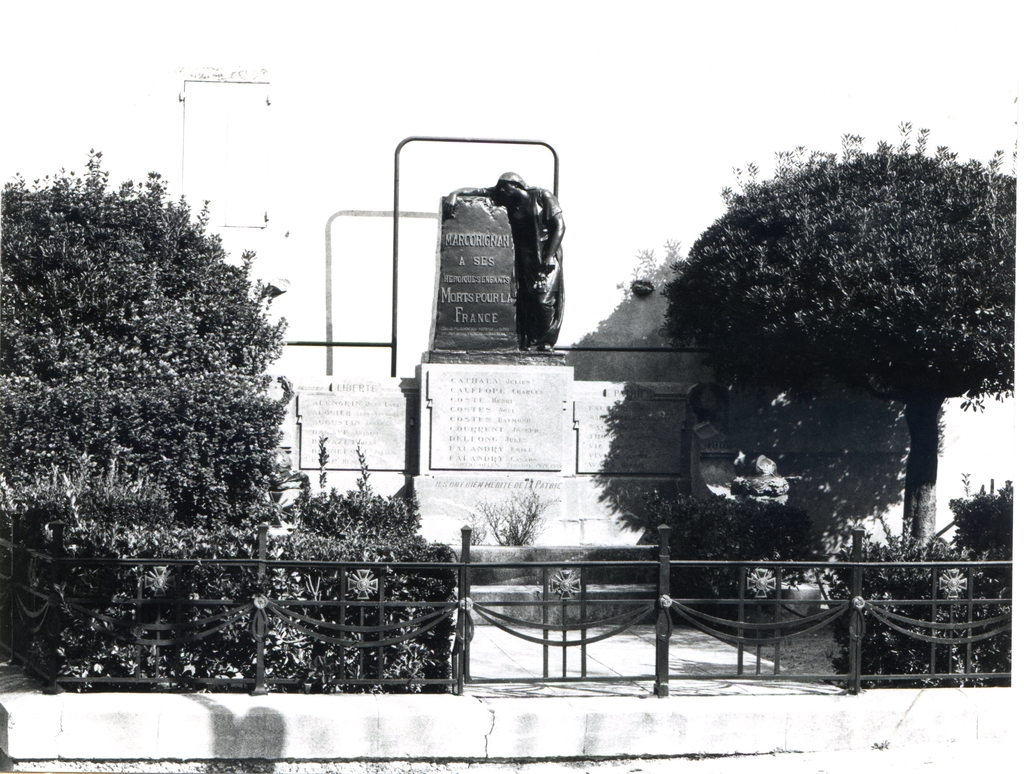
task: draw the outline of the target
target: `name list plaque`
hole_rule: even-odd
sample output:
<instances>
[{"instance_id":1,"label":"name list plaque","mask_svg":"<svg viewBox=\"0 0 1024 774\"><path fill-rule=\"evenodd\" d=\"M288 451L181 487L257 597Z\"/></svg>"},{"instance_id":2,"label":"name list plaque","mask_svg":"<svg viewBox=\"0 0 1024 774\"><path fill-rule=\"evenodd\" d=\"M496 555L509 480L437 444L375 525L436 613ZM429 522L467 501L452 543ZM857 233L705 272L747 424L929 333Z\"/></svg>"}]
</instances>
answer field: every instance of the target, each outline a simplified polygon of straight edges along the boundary
<instances>
[{"instance_id":1,"label":"name list plaque","mask_svg":"<svg viewBox=\"0 0 1024 774\"><path fill-rule=\"evenodd\" d=\"M571 379L571 369L557 369L549 367L524 367L504 369L490 369L469 366L453 367L435 366L427 370L426 406L429 412L429 466L431 470L521 471L560 472L563 466L564 411Z\"/></svg>"},{"instance_id":2,"label":"name list plaque","mask_svg":"<svg viewBox=\"0 0 1024 774\"><path fill-rule=\"evenodd\" d=\"M574 386L573 414L574 426L577 432L577 473L585 475L624 475L677 476L681 474L682 448L686 416L685 394L681 385L667 384L586 383L577 382Z\"/></svg>"},{"instance_id":3,"label":"name list plaque","mask_svg":"<svg viewBox=\"0 0 1024 774\"><path fill-rule=\"evenodd\" d=\"M440 232L438 277L432 349L466 351L509 351L518 349L515 303L516 288L514 247L506 210L482 198L458 199L452 217L443 219Z\"/></svg>"},{"instance_id":4,"label":"name list plaque","mask_svg":"<svg viewBox=\"0 0 1024 774\"><path fill-rule=\"evenodd\" d=\"M401 471L406 469L408 401L395 380L395 384L359 380L335 382L330 391L298 391L297 407L300 429L300 469L309 470L319 468L320 439L325 437L328 459L325 470L360 470L357 448L364 454L370 469L381 471Z\"/></svg>"}]
</instances>

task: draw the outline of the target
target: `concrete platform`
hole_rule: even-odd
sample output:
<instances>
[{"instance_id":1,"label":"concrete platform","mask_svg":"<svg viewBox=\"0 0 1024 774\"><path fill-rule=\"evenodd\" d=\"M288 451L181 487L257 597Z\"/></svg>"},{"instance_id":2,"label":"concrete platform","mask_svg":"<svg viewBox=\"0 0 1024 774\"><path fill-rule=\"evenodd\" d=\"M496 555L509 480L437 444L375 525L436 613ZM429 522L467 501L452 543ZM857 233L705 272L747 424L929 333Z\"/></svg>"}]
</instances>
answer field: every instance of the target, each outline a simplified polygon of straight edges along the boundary
<instances>
[{"instance_id":1,"label":"concrete platform","mask_svg":"<svg viewBox=\"0 0 1024 774\"><path fill-rule=\"evenodd\" d=\"M1016 693L1007 688L873 690L851 697L834 687L784 681L758 682L747 679L673 680L669 698L654 698L650 681L469 685L465 695L273 695L258 697L233 694L44 694L17 669L0 665L0 769L6 771L337 772L402 771L461 771L482 765L497 770L529 760L578 769L581 761L618 761L748 755L806 754L967 744L977 747L1017 740ZM539 646L512 638L494 627L477 627L470 660L474 677L540 677ZM637 626L630 633L588 647L588 675L619 676L653 671L653 631ZM708 675L736 669L736 651L698 633L676 630L671 649L672 671ZM552 648L550 666L561 672L560 650ZM748 654L744 663L752 669L754 656Z\"/></svg>"},{"instance_id":2,"label":"concrete platform","mask_svg":"<svg viewBox=\"0 0 1024 774\"><path fill-rule=\"evenodd\" d=\"M0 742L3 770L84 771L295 771L298 764L369 761L498 762L530 760L559 761L816 752L960 743L983 744L1011 740L1019 731L1013 711L1018 705L1012 689L877 690L858 695L742 695L646 697L605 695L485 696L419 695L250 696L246 695L68 694L46 697L8 667L0 675Z\"/></svg>"}]
</instances>

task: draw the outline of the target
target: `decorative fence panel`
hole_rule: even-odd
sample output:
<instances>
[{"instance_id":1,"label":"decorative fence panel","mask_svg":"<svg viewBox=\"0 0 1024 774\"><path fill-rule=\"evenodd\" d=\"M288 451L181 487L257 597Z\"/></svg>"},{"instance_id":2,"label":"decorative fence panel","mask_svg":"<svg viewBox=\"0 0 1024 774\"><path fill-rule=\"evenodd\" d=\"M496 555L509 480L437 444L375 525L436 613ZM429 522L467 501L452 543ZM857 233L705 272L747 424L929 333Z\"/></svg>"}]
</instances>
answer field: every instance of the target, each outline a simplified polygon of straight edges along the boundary
<instances>
[{"instance_id":1,"label":"decorative fence panel","mask_svg":"<svg viewBox=\"0 0 1024 774\"><path fill-rule=\"evenodd\" d=\"M58 533L53 557L5 543L1 547L13 556L12 602L3 610L8 656L45 681L51 693L64 689L119 690L244 690L260 695L270 690L312 691L357 690L378 685L392 691L454 688L448 661L458 578L457 565L432 563L316 562L268 560L264 527L258 558L213 561L180 559L91 559L62 556Z\"/></svg>"},{"instance_id":2,"label":"decorative fence panel","mask_svg":"<svg viewBox=\"0 0 1024 774\"><path fill-rule=\"evenodd\" d=\"M469 684L650 681L657 696L667 696L673 680L777 680L831 683L856 694L865 685L1007 684L1009 680L1012 566L1010 562L863 562L862 531L856 535L852 562L671 561L665 526L651 561L471 563L467 530L459 562L305 562L268 559L266 527L261 529L257 559L205 561L181 559L89 559L64 555L61 526L56 524L51 554L29 550L0 540L0 652L44 681L48 690L293 691L297 692L446 690L461 694ZM478 626L536 651L542 665L539 675L510 677L474 670L473 643ZM632 672L594 673L589 650L602 642L630 636L635 647L639 633L647 654ZM708 671L669 657L672 647L683 637L713 639L735 650L735 664ZM835 643L833 669L809 669L789 659L789 649L813 636ZM800 587L821 593L794 595Z\"/></svg>"}]
</instances>

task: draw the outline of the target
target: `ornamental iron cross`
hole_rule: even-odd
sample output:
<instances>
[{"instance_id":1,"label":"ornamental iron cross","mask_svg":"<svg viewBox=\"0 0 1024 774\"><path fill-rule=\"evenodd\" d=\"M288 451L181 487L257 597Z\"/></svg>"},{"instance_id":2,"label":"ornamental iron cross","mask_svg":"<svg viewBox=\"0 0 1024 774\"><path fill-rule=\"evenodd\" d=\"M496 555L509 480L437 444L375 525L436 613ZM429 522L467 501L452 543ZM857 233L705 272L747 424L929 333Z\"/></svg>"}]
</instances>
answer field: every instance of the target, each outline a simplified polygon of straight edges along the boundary
<instances>
[{"instance_id":1,"label":"ornamental iron cross","mask_svg":"<svg viewBox=\"0 0 1024 774\"><path fill-rule=\"evenodd\" d=\"M776 589L776 579L772 570L764 568L756 568L747 575L747 589L754 591L754 596L758 598L766 598L769 591L774 592Z\"/></svg>"}]
</instances>

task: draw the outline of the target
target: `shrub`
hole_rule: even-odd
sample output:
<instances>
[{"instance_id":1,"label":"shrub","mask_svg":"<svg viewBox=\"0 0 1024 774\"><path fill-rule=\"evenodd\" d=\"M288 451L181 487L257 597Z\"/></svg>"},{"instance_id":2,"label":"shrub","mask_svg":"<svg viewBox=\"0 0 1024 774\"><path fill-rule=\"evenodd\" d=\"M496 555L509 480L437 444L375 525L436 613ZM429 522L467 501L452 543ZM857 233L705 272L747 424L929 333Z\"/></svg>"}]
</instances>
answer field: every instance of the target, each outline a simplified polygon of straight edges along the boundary
<instances>
[{"instance_id":1,"label":"shrub","mask_svg":"<svg viewBox=\"0 0 1024 774\"><path fill-rule=\"evenodd\" d=\"M374 493L365 474L356 492L304 495L297 527L289 534L271 538L268 559L331 562L329 567L272 568L262 577L253 564L241 566L211 561L185 565L133 565L129 564L71 565L60 582L64 599L88 599L89 616L65 603L58 653L62 675L89 679L84 689L123 689L130 684L117 681L137 673L156 678L155 687L200 687L204 678L253 680L255 645L248 615L203 639L157 649L137 646L129 633L132 625L195 621L263 595L272 600L303 600L312 603L301 614L340 622L333 611L344 609L346 625L369 626L400 623L424 612L414 607L368 608L317 604L344 599L349 587L344 565L371 562L452 562L455 556L447 546L428 544L415 533L420 519L414 501ZM251 511L247 523L213 528L185 527L168 518L170 506L162 490L148 479L111 470L99 473L84 459L72 473L54 471L28 487L0 487L7 516L15 515L30 546L52 551L52 538L45 525L56 518L66 522L65 541L69 556L80 558L252 559L257 556L256 524L271 519L274 512L269 502ZM274 618L267 632L266 677L295 680L292 690L332 691L331 678L366 676L370 682L343 690L379 690L375 678L444 679L450 675L451 615L432 629L408 642L361 650L315 640ZM453 570L404 570L392 567L382 570L376 580L384 602L453 602L457 573ZM45 673L53 655L48 638L38 635L28 645L30 665ZM52 566L44 562L21 574L38 588L53 588ZM176 605L175 599L226 600L222 603ZM420 690L415 682L389 690Z\"/></svg>"},{"instance_id":2,"label":"shrub","mask_svg":"<svg viewBox=\"0 0 1024 774\"><path fill-rule=\"evenodd\" d=\"M811 522L804 510L775 502L729 500L722 495L703 500L690 497L667 499L655 496L649 502L643 518L650 535L663 523L670 527L669 539L672 559L745 560L790 560L807 559L812 545Z\"/></svg>"},{"instance_id":3,"label":"shrub","mask_svg":"<svg viewBox=\"0 0 1024 774\"><path fill-rule=\"evenodd\" d=\"M862 641L862 673L866 686L887 687L927 686L937 684L935 680L872 682L869 675L929 673L932 661L932 645L894 630L880 621L868 617ZM863 571L862 596L867 600L932 600L935 581L931 568L901 567L869 567ZM968 663L972 673L1008 672L1010 667L1010 631L966 646L935 646L935 660L937 673L964 674ZM940 539L920 541L907 534L896 536L885 526L886 539L884 543L867 542L864 547L864 560L868 562L932 562L969 561L973 558L969 552L951 547ZM972 570L972 590L975 598L1001 599L1010 597L1010 572L1001 568L977 568ZM839 673L849 672L849 618L841 617L834 626L833 635L837 644L833 664ZM938 605L934 607L935 622L967 621L968 609L966 603L961 605ZM932 605L892 605L887 609L899 615L931 622ZM836 572L829 579L832 599L850 599L849 574ZM976 622L1009 612L1009 607L997 604L974 605L970 613ZM853 555L848 548L837 557L839 561L850 561ZM932 636L933 632L924 625L915 628L923 634ZM960 636L970 633L965 629L945 633ZM977 682L964 677L963 685ZM975 629L972 634L982 634L985 629Z\"/></svg>"},{"instance_id":4,"label":"shrub","mask_svg":"<svg viewBox=\"0 0 1024 774\"><path fill-rule=\"evenodd\" d=\"M241 526L251 508L264 499L284 412L284 404L268 396L269 378L263 375L282 347L283 322L270 323L264 285L249 281L253 254L244 254L240 265L230 264L218 238L206 234L206 213L194 219L185 201L169 202L164 183L154 174L143 184L126 183L111 190L98 153L91 155L85 175L63 173L29 185L19 178L3 188L1 253L4 273L0 302L3 308L4 340L0 360L0 470L12 485L30 480L53 465L68 469L83 454L147 474L165 488L178 522L208 528L223 521Z\"/></svg>"},{"instance_id":5,"label":"shrub","mask_svg":"<svg viewBox=\"0 0 1024 774\"><path fill-rule=\"evenodd\" d=\"M775 502L730 500L721 495L704 500L691 497L666 499L655 496L649 502L649 506L643 517L650 535L656 534L656 527L663 523L670 527L669 543L672 560L773 560L784 561L809 559L812 544L811 521L804 510ZM736 598L741 591L736 570L724 568L689 568L673 571L673 595L695 598ZM799 575L792 574L783 579L791 583L800 581Z\"/></svg>"},{"instance_id":6,"label":"shrub","mask_svg":"<svg viewBox=\"0 0 1024 774\"><path fill-rule=\"evenodd\" d=\"M340 492L335 488L313 494L307 487L290 510L301 533L339 538L343 544L383 544L406 541L417 535L420 524L417 504L414 497L391 496L387 497L376 494L369 482L369 472L361 452L359 452L362 469L355 490Z\"/></svg>"},{"instance_id":7,"label":"shrub","mask_svg":"<svg viewBox=\"0 0 1024 774\"><path fill-rule=\"evenodd\" d=\"M304 648L291 639L287 627L277 626L271 633L267 659L268 677L301 674L316 692L381 690L373 686L330 687L329 680L333 678L355 677L357 673L390 679L445 679L451 676L450 649L454 625L450 615L425 634L401 644L386 647L382 655L375 649L358 650L307 639ZM429 543L415 535L387 542L350 542L296 530L292 535L275 541L273 553L276 558L348 562L415 562L448 563L456 561L450 546ZM374 578L385 602L449 602L455 599L457 575L454 569L403 569L389 566ZM270 591L275 597L312 600L344 598L346 577L297 569L277 572L269 579ZM421 608L395 608L382 612L375 608L348 607L345 622L350 625L370 626L398 622L425 613ZM419 691L419 686L411 684L403 687L387 687L390 692Z\"/></svg>"},{"instance_id":8,"label":"shrub","mask_svg":"<svg viewBox=\"0 0 1024 774\"><path fill-rule=\"evenodd\" d=\"M544 528L543 513L552 502L541 497L534 491L524 493L516 493L499 502L481 502L477 504L477 510L497 544L501 546L532 546Z\"/></svg>"},{"instance_id":9,"label":"shrub","mask_svg":"<svg viewBox=\"0 0 1024 774\"><path fill-rule=\"evenodd\" d=\"M478 511L474 511L469 517L465 525L470 528L470 541L471 545L488 545L491 539L490 534L490 527L485 516ZM461 528L459 534L461 540Z\"/></svg>"},{"instance_id":10,"label":"shrub","mask_svg":"<svg viewBox=\"0 0 1024 774\"><path fill-rule=\"evenodd\" d=\"M378 495L372 488L364 456L357 450L362 470L355 489L341 493L334 489L312 495L307 488L293 508L297 527L289 534L274 540L273 558L339 562L414 562L447 563L455 561L454 552L446 545L428 543L418 534L420 519L415 498ZM321 642L309 642L306 648L288 647L288 634L280 628L270 633L276 646L268 649L267 675L302 672L313 691L331 691L330 679L354 676L360 670L391 679L445 679L451 675L450 640L455 628L450 616L421 637L387 648L383 657L374 649L361 651ZM454 601L457 579L455 571L419 569L407 571L390 567L375 579L385 601ZM278 572L271 582L278 598L338 599L346 590L338 586L345 578L323 581L304 571ZM361 614L357 608L348 608L346 623L367 626L384 624L375 608ZM389 613L392 622L419 613L415 608L398 609ZM406 690L419 690L411 683Z\"/></svg>"},{"instance_id":11,"label":"shrub","mask_svg":"<svg viewBox=\"0 0 1024 774\"><path fill-rule=\"evenodd\" d=\"M978 558L983 557L1008 560L1012 558L1013 506L1013 482L1007 481L997 494L987 494L983 491L971 497L950 500L950 507L954 514L954 521L957 531L953 543L956 548L966 551Z\"/></svg>"}]
</instances>

